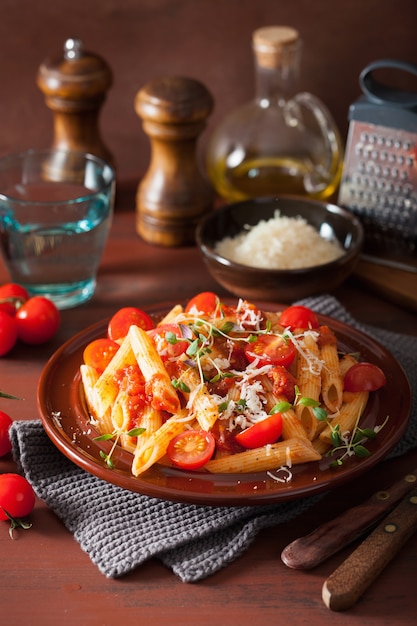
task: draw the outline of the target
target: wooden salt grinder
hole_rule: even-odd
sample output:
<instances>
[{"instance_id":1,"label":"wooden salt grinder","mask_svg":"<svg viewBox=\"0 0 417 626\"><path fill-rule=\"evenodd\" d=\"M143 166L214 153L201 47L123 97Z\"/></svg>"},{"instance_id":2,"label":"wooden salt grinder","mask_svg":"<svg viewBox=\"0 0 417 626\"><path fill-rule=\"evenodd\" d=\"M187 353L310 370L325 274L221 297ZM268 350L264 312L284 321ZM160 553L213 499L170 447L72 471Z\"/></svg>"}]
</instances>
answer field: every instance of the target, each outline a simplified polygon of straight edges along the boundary
<instances>
[{"instance_id":1,"label":"wooden salt grinder","mask_svg":"<svg viewBox=\"0 0 417 626\"><path fill-rule=\"evenodd\" d=\"M135 100L135 111L142 120L145 133L149 136L151 144L151 157L149 167L137 190L136 203L136 226L138 234L147 242L168 247L193 244L195 227L201 216L212 208L213 197L212 188L199 170L196 153L198 136L205 127L207 118L213 109L213 98L204 85L194 79L178 77L172 77L153 81L144 86L138 93Z\"/></svg>"},{"instance_id":2,"label":"wooden salt grinder","mask_svg":"<svg viewBox=\"0 0 417 626\"><path fill-rule=\"evenodd\" d=\"M54 117L54 137L52 147L58 149L90 153L101 158L110 164L114 165L113 156L104 144L100 136L98 119L100 110L112 81L112 73L106 62L100 57L84 50L83 43L78 39L69 39L65 42L63 57L47 59L40 65L37 76L37 85L44 94L47 106L52 110Z\"/></svg>"}]
</instances>

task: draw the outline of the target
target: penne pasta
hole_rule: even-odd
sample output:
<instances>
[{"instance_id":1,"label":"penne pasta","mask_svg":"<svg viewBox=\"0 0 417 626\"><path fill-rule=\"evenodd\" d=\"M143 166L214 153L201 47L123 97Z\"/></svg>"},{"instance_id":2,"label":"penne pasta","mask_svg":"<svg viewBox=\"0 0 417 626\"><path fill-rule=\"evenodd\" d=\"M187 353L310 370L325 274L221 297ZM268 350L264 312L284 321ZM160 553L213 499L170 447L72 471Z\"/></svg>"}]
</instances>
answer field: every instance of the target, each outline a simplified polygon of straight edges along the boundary
<instances>
[{"instance_id":1,"label":"penne pasta","mask_svg":"<svg viewBox=\"0 0 417 626\"><path fill-rule=\"evenodd\" d=\"M133 475L137 476L144 472L148 469L166 454L167 448L170 441L178 434L185 430L187 422L183 419L188 417L187 411L183 411L168 419L162 426L155 431L143 442L139 436L138 440L138 444L134 454L132 466L132 471Z\"/></svg>"},{"instance_id":2,"label":"penne pasta","mask_svg":"<svg viewBox=\"0 0 417 626\"><path fill-rule=\"evenodd\" d=\"M202 383L196 371L192 369L188 368L181 375L181 380L190 390L190 392L182 392L187 401L187 408L194 416L203 430L210 430L216 422L219 416L218 406L216 402L208 391L206 385Z\"/></svg>"},{"instance_id":3,"label":"penne pasta","mask_svg":"<svg viewBox=\"0 0 417 626\"><path fill-rule=\"evenodd\" d=\"M148 386L148 390L152 398L151 403L154 409L164 410L172 414L176 413L180 408L180 403L177 393L172 385L171 380L161 358L158 353L149 335L143 330L136 326L131 326L127 336L130 341L131 347L142 374Z\"/></svg>"},{"instance_id":4,"label":"penne pasta","mask_svg":"<svg viewBox=\"0 0 417 626\"><path fill-rule=\"evenodd\" d=\"M343 397L343 403L338 414L335 415L331 421L331 426L327 425L324 430L320 433L320 439L326 443L331 444L331 429L338 426L340 430L340 433L351 432L364 410L368 401L369 393L367 392L344 392Z\"/></svg>"},{"instance_id":5,"label":"penne pasta","mask_svg":"<svg viewBox=\"0 0 417 626\"><path fill-rule=\"evenodd\" d=\"M319 349L315 340L311 333L306 333L303 342L303 350L297 353L296 362L296 377L301 398L302 397L309 398L318 402L320 397L321 387L321 375L322 363L320 356ZM314 415L312 407L301 404L297 404L295 408L295 413L302 424L310 441L314 438L316 434L318 426L318 421Z\"/></svg>"},{"instance_id":6,"label":"penne pasta","mask_svg":"<svg viewBox=\"0 0 417 626\"><path fill-rule=\"evenodd\" d=\"M99 376L96 370L92 367L85 364L80 365L80 372L83 385L85 398L89 412L101 434L112 433L111 407L107 408L104 412L101 409L101 402L95 386Z\"/></svg>"},{"instance_id":7,"label":"penne pasta","mask_svg":"<svg viewBox=\"0 0 417 626\"><path fill-rule=\"evenodd\" d=\"M293 438L288 440L251 450L209 461L205 466L208 471L216 473L246 473L276 469L284 465L291 466L297 464L308 462L315 460L320 460L321 455L315 451L310 442L304 439Z\"/></svg>"},{"instance_id":8,"label":"penne pasta","mask_svg":"<svg viewBox=\"0 0 417 626\"><path fill-rule=\"evenodd\" d=\"M117 373L128 366L137 363L134 355L128 337L126 337L121 344L119 349L115 354L113 358L98 379L95 385L95 392L97 396L97 408L100 414L104 415L108 408L114 403L119 391L119 386L117 382Z\"/></svg>"},{"instance_id":9,"label":"penne pasta","mask_svg":"<svg viewBox=\"0 0 417 626\"><path fill-rule=\"evenodd\" d=\"M337 346L333 344L326 344L321 349L321 359L323 363L321 374L322 383L321 392L323 403L330 413L336 412L341 406L343 399L343 379L340 368L340 364L337 351Z\"/></svg>"}]
</instances>

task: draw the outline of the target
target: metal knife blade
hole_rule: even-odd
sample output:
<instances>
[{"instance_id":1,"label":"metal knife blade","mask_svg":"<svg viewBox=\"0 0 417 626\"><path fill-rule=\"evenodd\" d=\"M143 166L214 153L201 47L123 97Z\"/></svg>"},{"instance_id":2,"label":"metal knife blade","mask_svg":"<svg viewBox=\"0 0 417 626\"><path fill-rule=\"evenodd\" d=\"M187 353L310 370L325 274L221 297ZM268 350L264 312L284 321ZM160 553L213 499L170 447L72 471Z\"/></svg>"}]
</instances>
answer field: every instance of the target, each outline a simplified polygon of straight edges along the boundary
<instances>
[{"instance_id":1,"label":"metal knife blade","mask_svg":"<svg viewBox=\"0 0 417 626\"><path fill-rule=\"evenodd\" d=\"M407 494L400 503L377 527L360 545L333 573L325 582L322 589L322 597L325 604L329 609L336 611L342 611L352 607L405 543L417 529L417 489L413 489L411 493Z\"/></svg>"},{"instance_id":2,"label":"metal knife blade","mask_svg":"<svg viewBox=\"0 0 417 626\"><path fill-rule=\"evenodd\" d=\"M306 536L297 539L285 547L281 554L281 558L284 564L293 569L310 569L321 563L335 553L355 540L372 527L389 511L399 502L401 498L417 484L417 468L392 485L388 490L376 492L365 502L346 511L330 521L323 524Z\"/></svg>"}]
</instances>

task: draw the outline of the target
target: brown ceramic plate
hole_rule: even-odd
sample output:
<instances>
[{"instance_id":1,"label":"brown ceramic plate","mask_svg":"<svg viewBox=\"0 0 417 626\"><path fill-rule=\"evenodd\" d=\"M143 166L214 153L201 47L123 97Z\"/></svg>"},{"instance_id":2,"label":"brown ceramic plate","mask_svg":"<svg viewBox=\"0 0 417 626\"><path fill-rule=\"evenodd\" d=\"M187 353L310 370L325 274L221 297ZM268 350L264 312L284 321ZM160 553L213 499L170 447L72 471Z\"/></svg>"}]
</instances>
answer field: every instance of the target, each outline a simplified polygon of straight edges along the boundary
<instances>
[{"instance_id":1,"label":"brown ceramic plate","mask_svg":"<svg viewBox=\"0 0 417 626\"><path fill-rule=\"evenodd\" d=\"M321 316L321 320L336 332L341 349L351 352L360 352L362 359L375 363L386 372L387 383L384 388L371 394L361 425L371 428L384 422L388 415L389 420L376 439L369 444L370 456L365 458L351 457L338 468L329 467L330 461L327 457L319 461L292 467L293 479L286 484L275 481L265 472L246 474L211 474L201 471L189 472L158 464L136 479L131 473L132 454L118 447L112 457L116 469L109 469L100 455L100 451L109 452L112 442L94 441L98 434L90 423L83 396L79 373L84 348L92 340L106 334L107 321L95 324L70 339L50 358L41 375L38 387L38 406L44 429L52 441L63 454L80 467L106 481L135 492L157 498L197 504L234 506L271 504L311 495L332 489L364 473L387 455L405 432L411 409L411 393L407 377L394 357L381 345L361 332L338 321ZM171 307L162 305L146 309L156 319L161 318ZM264 310L280 310L278 305L259 303Z\"/></svg>"}]
</instances>

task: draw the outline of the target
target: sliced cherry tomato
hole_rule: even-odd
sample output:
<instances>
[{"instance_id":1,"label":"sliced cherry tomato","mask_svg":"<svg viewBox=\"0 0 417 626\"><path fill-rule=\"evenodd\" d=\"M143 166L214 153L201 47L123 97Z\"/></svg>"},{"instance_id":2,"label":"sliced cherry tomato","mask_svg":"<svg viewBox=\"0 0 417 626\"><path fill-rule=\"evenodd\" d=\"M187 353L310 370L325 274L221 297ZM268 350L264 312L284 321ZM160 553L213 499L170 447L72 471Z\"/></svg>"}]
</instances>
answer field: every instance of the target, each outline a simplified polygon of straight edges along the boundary
<instances>
[{"instance_id":1,"label":"sliced cherry tomato","mask_svg":"<svg viewBox=\"0 0 417 626\"><path fill-rule=\"evenodd\" d=\"M239 444L244 447L250 449L258 448L270 444L275 443L280 437L282 433L282 417L280 413L276 413L269 416L265 419L254 424L245 430L236 435L236 439Z\"/></svg>"},{"instance_id":2,"label":"sliced cherry tomato","mask_svg":"<svg viewBox=\"0 0 417 626\"><path fill-rule=\"evenodd\" d=\"M13 317L4 311L0 309L0 357L5 355L9 353L16 343L18 336L18 327L15 316Z\"/></svg>"},{"instance_id":3,"label":"sliced cherry tomato","mask_svg":"<svg viewBox=\"0 0 417 626\"><path fill-rule=\"evenodd\" d=\"M289 367L295 358L296 353L296 349L292 341L275 334L266 334L258 336L254 342L248 342L244 348L247 359L252 362L258 359L260 366L272 364L275 365L281 365L285 367Z\"/></svg>"},{"instance_id":4,"label":"sliced cherry tomato","mask_svg":"<svg viewBox=\"0 0 417 626\"><path fill-rule=\"evenodd\" d=\"M170 323L168 324L163 324L149 331L149 335L154 341L156 348L162 359L166 359L179 356L185 352L191 343L184 338L184 334L186 331L186 327L184 328L178 324L174 323Z\"/></svg>"},{"instance_id":5,"label":"sliced cherry tomato","mask_svg":"<svg viewBox=\"0 0 417 626\"><path fill-rule=\"evenodd\" d=\"M12 423L10 416L2 411L0 411L0 457L6 455L12 448L12 446L9 435L9 430Z\"/></svg>"},{"instance_id":6,"label":"sliced cherry tomato","mask_svg":"<svg viewBox=\"0 0 417 626\"><path fill-rule=\"evenodd\" d=\"M28 300L30 296L27 290L21 285L14 283L8 283L0 286L0 309L6 312L10 315L14 316L18 307Z\"/></svg>"},{"instance_id":7,"label":"sliced cherry tomato","mask_svg":"<svg viewBox=\"0 0 417 626\"><path fill-rule=\"evenodd\" d=\"M124 307L116 312L111 319L108 325L108 337L114 341L122 339L127 335L130 326L134 325L146 331L152 329L155 325L151 317L144 311L135 307Z\"/></svg>"},{"instance_id":8,"label":"sliced cherry tomato","mask_svg":"<svg viewBox=\"0 0 417 626\"><path fill-rule=\"evenodd\" d=\"M29 515L33 510L35 502L35 494L29 482L23 477L17 474L10 473L0 474L0 520L9 520L8 514L14 518L23 518Z\"/></svg>"},{"instance_id":9,"label":"sliced cherry tomato","mask_svg":"<svg viewBox=\"0 0 417 626\"><path fill-rule=\"evenodd\" d=\"M349 392L370 391L375 391L386 385L386 378L384 372L377 366L371 363L365 362L359 362L349 368L344 377L344 389Z\"/></svg>"},{"instance_id":10,"label":"sliced cherry tomato","mask_svg":"<svg viewBox=\"0 0 417 626\"><path fill-rule=\"evenodd\" d=\"M300 305L294 305L287 308L281 313L279 323L285 328L290 328L290 330L298 329L313 329L318 328L319 324L316 314L310 308Z\"/></svg>"},{"instance_id":11,"label":"sliced cherry tomato","mask_svg":"<svg viewBox=\"0 0 417 626\"><path fill-rule=\"evenodd\" d=\"M83 357L84 363L102 372L106 367L121 346L118 343L108 338L100 338L95 340L94 340L87 345L83 353Z\"/></svg>"},{"instance_id":12,"label":"sliced cherry tomato","mask_svg":"<svg viewBox=\"0 0 417 626\"><path fill-rule=\"evenodd\" d=\"M52 301L42 296L34 296L25 302L18 310L15 317L17 321L18 338L25 343L33 345L41 344L50 340L58 330L60 322L60 315L58 309Z\"/></svg>"},{"instance_id":13,"label":"sliced cherry tomato","mask_svg":"<svg viewBox=\"0 0 417 626\"><path fill-rule=\"evenodd\" d=\"M215 440L213 436L210 432L201 430L186 430L173 438L170 442L167 449L167 454L172 463L180 468L192 470L200 468L210 460L214 452L215 446Z\"/></svg>"},{"instance_id":14,"label":"sliced cherry tomato","mask_svg":"<svg viewBox=\"0 0 417 626\"><path fill-rule=\"evenodd\" d=\"M185 308L185 312L188 313L192 312L195 313L199 313L207 315L211 315L219 308L220 304L220 300L218 296L213 292L206 291L208 292L202 292L190 299Z\"/></svg>"}]
</instances>

